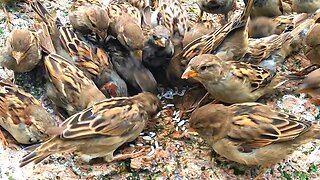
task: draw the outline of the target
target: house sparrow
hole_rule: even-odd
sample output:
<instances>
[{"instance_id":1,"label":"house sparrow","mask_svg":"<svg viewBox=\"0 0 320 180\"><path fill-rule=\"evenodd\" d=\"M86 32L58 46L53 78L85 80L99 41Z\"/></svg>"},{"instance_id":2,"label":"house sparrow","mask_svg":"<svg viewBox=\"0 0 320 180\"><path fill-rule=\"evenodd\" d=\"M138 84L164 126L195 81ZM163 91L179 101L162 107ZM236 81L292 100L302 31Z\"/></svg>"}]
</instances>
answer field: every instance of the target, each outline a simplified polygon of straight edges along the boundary
<instances>
[{"instance_id":1,"label":"house sparrow","mask_svg":"<svg viewBox=\"0 0 320 180\"><path fill-rule=\"evenodd\" d=\"M172 43L171 40L171 34L169 30L165 27L161 25L157 25L159 26L154 27L152 32L147 40L143 49L143 64L147 66L154 67L158 67L162 65L167 64L169 63L172 57L174 52L174 48Z\"/></svg>"},{"instance_id":2,"label":"house sparrow","mask_svg":"<svg viewBox=\"0 0 320 180\"><path fill-rule=\"evenodd\" d=\"M251 14L251 17L254 18L262 16L270 17L274 17L282 15L284 15L284 12L282 0L254 0L254 3ZM244 2L247 6L248 1L249 0L244 0Z\"/></svg>"},{"instance_id":3,"label":"house sparrow","mask_svg":"<svg viewBox=\"0 0 320 180\"><path fill-rule=\"evenodd\" d=\"M239 59L246 53L248 45L247 23L251 10L253 4L253 0L249 0L248 4L242 13L240 17L236 18L236 20L229 22L219 29L213 32L196 39L183 48L183 50L174 56L171 61L169 67L169 77L180 77L182 73L185 69L190 60L197 55L211 53L215 54L224 60L235 60Z\"/></svg>"},{"instance_id":4,"label":"house sparrow","mask_svg":"<svg viewBox=\"0 0 320 180\"><path fill-rule=\"evenodd\" d=\"M196 4L197 3L201 11L200 13L200 17L201 19L203 15L203 11L208 13L217 14L223 14L225 18L225 21L228 22L228 14L231 9L236 6L235 5L236 1L234 0L197 0Z\"/></svg>"},{"instance_id":5,"label":"house sparrow","mask_svg":"<svg viewBox=\"0 0 320 180\"><path fill-rule=\"evenodd\" d=\"M282 76L276 74L272 71L267 70L255 65L241 62L237 61L226 61L219 59L216 55L208 54L203 54L193 58L189 63L181 78L186 79L193 78L203 84L208 91L214 99L227 103L231 103L250 102L255 101L264 95L270 92L275 88L279 86L286 81L284 79Z\"/></svg>"},{"instance_id":6,"label":"house sparrow","mask_svg":"<svg viewBox=\"0 0 320 180\"><path fill-rule=\"evenodd\" d=\"M157 83L150 71L142 65L142 62L136 59L129 50L128 50L116 39L112 37L110 37L106 43L107 52L109 52L110 57L116 71L117 71L121 78L123 78L127 83L127 85L129 85L139 92L144 91L146 91L156 93Z\"/></svg>"},{"instance_id":7,"label":"house sparrow","mask_svg":"<svg viewBox=\"0 0 320 180\"><path fill-rule=\"evenodd\" d=\"M197 22L194 24L193 24L192 28L185 33L183 40L183 48L187 46L190 43L196 39L207 34L214 32L216 29L214 25L212 24L215 22L209 21L200 21L202 22Z\"/></svg>"},{"instance_id":8,"label":"house sparrow","mask_svg":"<svg viewBox=\"0 0 320 180\"><path fill-rule=\"evenodd\" d=\"M124 12L121 16L115 17L111 24L110 25L110 34L118 39L121 44L125 46L128 50L132 51L137 59L141 61L142 61L142 52L145 40L141 26L141 24L137 23L135 19L128 14Z\"/></svg>"},{"instance_id":9,"label":"house sparrow","mask_svg":"<svg viewBox=\"0 0 320 180\"><path fill-rule=\"evenodd\" d=\"M44 64L49 78L49 82L47 84L47 95L51 101L53 101L56 106L61 108L65 110L70 116L90 106L95 103L103 100L106 98L102 92L97 88L93 81L86 77L84 73L73 64L61 56L53 53L45 57Z\"/></svg>"},{"instance_id":10,"label":"house sparrow","mask_svg":"<svg viewBox=\"0 0 320 180\"><path fill-rule=\"evenodd\" d=\"M79 69L83 71L86 76L93 81L100 90L108 97L113 97L126 96L128 95L127 91L127 87L126 83L122 80L115 70L108 56L103 49L96 47L92 46L89 44L79 39L75 33L68 28L64 27L60 27L60 32L61 34L60 39L63 45L68 51L72 57L74 63Z\"/></svg>"},{"instance_id":11,"label":"house sparrow","mask_svg":"<svg viewBox=\"0 0 320 180\"><path fill-rule=\"evenodd\" d=\"M47 129L55 126L55 122L50 116L50 114L44 109L39 101L30 94L26 92L21 89L16 85L9 81L1 80L0 83L0 126L10 133L18 143L25 144L32 144L40 142L49 138L49 136L46 132Z\"/></svg>"},{"instance_id":12,"label":"house sparrow","mask_svg":"<svg viewBox=\"0 0 320 180\"><path fill-rule=\"evenodd\" d=\"M1 53L0 65L7 68L19 73L28 72L35 68L41 59L41 51L39 45L39 41L36 33L32 32L27 29L16 29L11 32L7 38L6 42L6 46Z\"/></svg>"},{"instance_id":13,"label":"house sparrow","mask_svg":"<svg viewBox=\"0 0 320 180\"><path fill-rule=\"evenodd\" d=\"M292 8L294 12L301 13L313 13L319 9L320 7L320 0L292 0Z\"/></svg>"},{"instance_id":14,"label":"house sparrow","mask_svg":"<svg viewBox=\"0 0 320 180\"><path fill-rule=\"evenodd\" d=\"M265 170L284 159L298 147L303 144L319 138L320 128L316 122L307 121L290 114L274 110L268 106L258 103L250 102L252 103L240 103L229 106L225 106L221 104L209 104L204 106L193 112L189 121L190 127L196 130L218 154L232 161L249 166L262 166L263 169L260 175L264 174Z\"/></svg>"},{"instance_id":15,"label":"house sparrow","mask_svg":"<svg viewBox=\"0 0 320 180\"><path fill-rule=\"evenodd\" d=\"M70 23L75 30L85 35L94 32L98 36L100 40L104 41L107 36L107 33L109 25L109 19L108 12L104 9L100 6L102 6L99 2L95 1L94 0L95 5L90 1L91 2L80 0L76 0L73 4L69 10L69 14Z\"/></svg>"},{"instance_id":16,"label":"house sparrow","mask_svg":"<svg viewBox=\"0 0 320 180\"><path fill-rule=\"evenodd\" d=\"M130 142L136 139L144 128L149 119L159 111L160 105L159 99L154 95L150 93L141 93L132 97L113 98L102 101L72 116L64 121L57 130L56 134L53 138L42 144L32 152L23 157L21 161L20 167L32 162L38 163L50 155L55 153L66 152L73 152L79 155L84 161L88 162L92 159L96 158L103 157L105 161L109 162L118 157L112 156L115 150L126 142Z\"/></svg>"},{"instance_id":17,"label":"house sparrow","mask_svg":"<svg viewBox=\"0 0 320 180\"><path fill-rule=\"evenodd\" d=\"M306 56L310 61L313 64L320 64L320 40L319 36L320 32L320 23L316 23L310 28L306 35L305 39L305 43L306 47L304 48L304 52Z\"/></svg>"}]
</instances>

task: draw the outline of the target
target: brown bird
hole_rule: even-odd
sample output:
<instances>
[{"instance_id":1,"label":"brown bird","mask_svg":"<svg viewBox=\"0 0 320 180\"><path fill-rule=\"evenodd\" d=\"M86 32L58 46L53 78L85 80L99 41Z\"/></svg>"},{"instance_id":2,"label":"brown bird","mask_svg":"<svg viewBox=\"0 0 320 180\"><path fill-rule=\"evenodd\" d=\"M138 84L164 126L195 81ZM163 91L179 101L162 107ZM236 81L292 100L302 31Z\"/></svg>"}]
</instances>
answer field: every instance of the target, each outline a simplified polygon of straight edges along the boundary
<instances>
[{"instance_id":1,"label":"brown bird","mask_svg":"<svg viewBox=\"0 0 320 180\"><path fill-rule=\"evenodd\" d=\"M271 18L262 16L249 21L248 32L250 38L261 38L269 36L275 34L277 26L277 23Z\"/></svg>"},{"instance_id":2,"label":"brown bird","mask_svg":"<svg viewBox=\"0 0 320 180\"><path fill-rule=\"evenodd\" d=\"M74 2L69 10L69 15L70 23L75 30L85 35L92 33L92 32L95 33L100 40L104 41L107 36L107 33L109 25L109 19L108 12L104 9L103 9L101 4L99 1L85 0L78 0Z\"/></svg>"},{"instance_id":3,"label":"brown bird","mask_svg":"<svg viewBox=\"0 0 320 180\"><path fill-rule=\"evenodd\" d=\"M216 56L211 54L204 54L195 57L191 60L181 78L186 79L193 78L203 84L208 91L214 99L227 103L254 102L262 96L270 92L275 88L279 86L286 81L283 76L277 75L272 71L264 69L258 66L252 64L244 63L237 61L225 61L220 59Z\"/></svg>"},{"instance_id":4,"label":"brown bird","mask_svg":"<svg viewBox=\"0 0 320 180\"><path fill-rule=\"evenodd\" d=\"M308 14L316 12L320 7L320 0L292 0L292 8L294 12L301 13L310 13Z\"/></svg>"},{"instance_id":5,"label":"brown bird","mask_svg":"<svg viewBox=\"0 0 320 180\"><path fill-rule=\"evenodd\" d=\"M46 142L42 144L32 152L23 157L23 159L19 162L21 167L31 162L38 163L50 155L55 153L66 152L73 152L79 155L84 161L88 162L92 159L102 157L108 162L121 158L112 156L115 150L126 142L130 142L136 139L144 128L149 119L154 115L157 114L160 108L160 101L156 96L150 93L142 93L132 97L113 98L102 101L72 116L64 121L56 131L56 135Z\"/></svg>"},{"instance_id":6,"label":"brown bird","mask_svg":"<svg viewBox=\"0 0 320 180\"><path fill-rule=\"evenodd\" d=\"M320 23L317 23L313 25L307 33L305 39L305 43L306 47L304 48L304 52L305 54L312 64L320 64L320 40L319 36L320 32Z\"/></svg>"},{"instance_id":7,"label":"brown bird","mask_svg":"<svg viewBox=\"0 0 320 180\"><path fill-rule=\"evenodd\" d=\"M264 173L266 169L284 159L298 147L303 144L319 138L320 129L319 124L304 120L293 115L273 110L269 106L258 103L241 103L229 106L225 106L221 104L209 104L202 107L192 113L190 120L190 127L196 130L218 154L230 160L249 166L262 166L263 170L257 178L261 177Z\"/></svg>"},{"instance_id":8,"label":"brown bird","mask_svg":"<svg viewBox=\"0 0 320 180\"><path fill-rule=\"evenodd\" d=\"M225 22L228 22L228 14L231 9L236 6L235 5L236 1L234 0L197 0L197 3L201 11L200 14L200 20L202 17L204 12L215 14L223 14L225 18Z\"/></svg>"},{"instance_id":9,"label":"brown bird","mask_svg":"<svg viewBox=\"0 0 320 180\"><path fill-rule=\"evenodd\" d=\"M93 81L86 77L84 73L73 64L68 61L61 56L53 53L47 56L46 55L44 62L45 68L49 77L49 81L47 84L47 95L51 101L53 101L56 106L61 108L65 110L70 116L92 105L105 99L106 98L102 92L97 88Z\"/></svg>"},{"instance_id":10,"label":"brown bird","mask_svg":"<svg viewBox=\"0 0 320 180\"><path fill-rule=\"evenodd\" d=\"M24 91L14 84L12 82L1 80L0 83L0 126L10 133L18 143L25 144L32 144L40 142L49 138L49 136L46 131L48 128L55 127L55 123L48 112L43 108L39 101L30 94ZM7 143L4 144L8 145Z\"/></svg>"},{"instance_id":11,"label":"brown bird","mask_svg":"<svg viewBox=\"0 0 320 180\"><path fill-rule=\"evenodd\" d=\"M196 39L183 48L183 50L174 56L169 66L169 77L180 77L182 73L185 69L190 60L197 55L211 53L215 54L224 60L236 60L241 58L246 53L248 46L248 42L247 23L251 10L253 4L253 0L249 0L248 4L240 16L233 21L229 22L219 29Z\"/></svg>"},{"instance_id":12,"label":"brown bird","mask_svg":"<svg viewBox=\"0 0 320 180\"><path fill-rule=\"evenodd\" d=\"M41 53L39 41L37 33L32 32L27 29L16 29L11 32L7 38L6 42L6 46L1 53L0 65L7 68L19 73L28 72L35 68L41 59Z\"/></svg>"}]
</instances>

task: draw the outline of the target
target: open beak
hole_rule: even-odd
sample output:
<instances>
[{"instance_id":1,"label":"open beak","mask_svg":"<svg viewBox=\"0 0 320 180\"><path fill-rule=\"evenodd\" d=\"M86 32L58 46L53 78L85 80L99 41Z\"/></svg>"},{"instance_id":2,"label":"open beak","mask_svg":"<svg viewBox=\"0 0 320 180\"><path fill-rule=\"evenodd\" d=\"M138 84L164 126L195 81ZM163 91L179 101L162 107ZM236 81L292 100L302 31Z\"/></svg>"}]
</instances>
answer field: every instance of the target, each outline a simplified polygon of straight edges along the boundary
<instances>
[{"instance_id":1,"label":"open beak","mask_svg":"<svg viewBox=\"0 0 320 180\"><path fill-rule=\"evenodd\" d=\"M195 71L190 68L192 67L188 67L184 72L181 77L183 79L187 79L195 77L199 76L197 75L199 74Z\"/></svg>"},{"instance_id":2,"label":"open beak","mask_svg":"<svg viewBox=\"0 0 320 180\"><path fill-rule=\"evenodd\" d=\"M162 48L166 47L166 41L168 41L164 38L160 38L160 39L155 40L155 44L160 47L164 47Z\"/></svg>"},{"instance_id":3,"label":"open beak","mask_svg":"<svg viewBox=\"0 0 320 180\"><path fill-rule=\"evenodd\" d=\"M14 59L15 59L17 64L19 64L23 58L24 54L25 53L19 52L12 52L12 55Z\"/></svg>"}]
</instances>

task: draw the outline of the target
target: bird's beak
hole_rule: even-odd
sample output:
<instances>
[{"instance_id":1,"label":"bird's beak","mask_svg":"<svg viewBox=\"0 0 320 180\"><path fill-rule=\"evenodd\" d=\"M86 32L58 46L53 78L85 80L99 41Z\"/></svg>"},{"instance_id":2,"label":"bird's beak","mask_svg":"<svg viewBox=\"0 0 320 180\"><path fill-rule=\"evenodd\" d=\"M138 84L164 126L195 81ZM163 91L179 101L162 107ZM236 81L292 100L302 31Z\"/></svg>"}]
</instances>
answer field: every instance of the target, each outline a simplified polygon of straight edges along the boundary
<instances>
[{"instance_id":1,"label":"bird's beak","mask_svg":"<svg viewBox=\"0 0 320 180\"><path fill-rule=\"evenodd\" d=\"M166 44L167 40L165 38L162 38L155 40L155 44L160 47L164 47L162 48L166 47Z\"/></svg>"},{"instance_id":2,"label":"bird's beak","mask_svg":"<svg viewBox=\"0 0 320 180\"><path fill-rule=\"evenodd\" d=\"M183 79L187 79L195 77L199 76L197 75L199 74L195 71L190 68L192 67L188 67L184 72L181 77Z\"/></svg>"},{"instance_id":3,"label":"bird's beak","mask_svg":"<svg viewBox=\"0 0 320 180\"><path fill-rule=\"evenodd\" d=\"M14 59L15 59L17 64L19 64L23 58L24 54L25 53L19 52L12 52L12 55Z\"/></svg>"}]
</instances>

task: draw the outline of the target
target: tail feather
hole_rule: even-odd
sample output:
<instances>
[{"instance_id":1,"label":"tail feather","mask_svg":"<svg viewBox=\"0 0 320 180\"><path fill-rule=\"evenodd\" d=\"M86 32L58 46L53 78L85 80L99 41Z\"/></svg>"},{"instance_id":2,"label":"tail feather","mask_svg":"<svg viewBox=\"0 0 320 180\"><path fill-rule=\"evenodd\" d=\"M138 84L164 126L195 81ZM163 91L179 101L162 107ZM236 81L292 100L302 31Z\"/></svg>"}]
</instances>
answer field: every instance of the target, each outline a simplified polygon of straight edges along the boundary
<instances>
[{"instance_id":1,"label":"tail feather","mask_svg":"<svg viewBox=\"0 0 320 180\"><path fill-rule=\"evenodd\" d=\"M36 150L32 152L31 153L26 155L27 156L24 156L20 162L20 166L18 167L22 167L32 162L34 162L36 164L40 162L44 159L50 155L52 154L50 153L41 153L43 154L38 153Z\"/></svg>"},{"instance_id":2,"label":"tail feather","mask_svg":"<svg viewBox=\"0 0 320 180\"><path fill-rule=\"evenodd\" d=\"M42 23L36 23L35 22L34 27L37 31L40 43L40 45L43 51L49 54L52 53L56 53L54 45L51 39L51 38L48 27L45 22L40 22Z\"/></svg>"}]
</instances>

